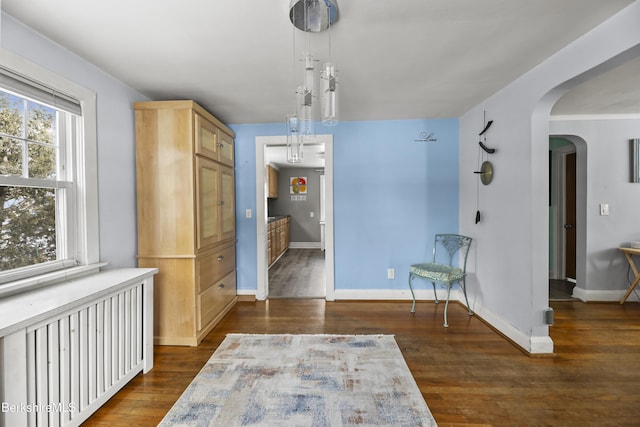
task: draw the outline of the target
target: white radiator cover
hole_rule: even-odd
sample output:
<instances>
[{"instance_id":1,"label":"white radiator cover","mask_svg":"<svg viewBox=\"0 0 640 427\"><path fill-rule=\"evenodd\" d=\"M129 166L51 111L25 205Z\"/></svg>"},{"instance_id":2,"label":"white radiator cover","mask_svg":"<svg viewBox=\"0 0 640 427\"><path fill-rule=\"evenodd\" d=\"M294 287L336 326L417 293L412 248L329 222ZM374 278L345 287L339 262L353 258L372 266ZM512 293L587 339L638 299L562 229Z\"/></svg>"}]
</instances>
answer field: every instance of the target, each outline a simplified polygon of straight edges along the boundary
<instances>
[{"instance_id":1,"label":"white radiator cover","mask_svg":"<svg viewBox=\"0 0 640 427\"><path fill-rule=\"evenodd\" d=\"M157 269L121 269L102 272L0 300L0 373L0 426L78 426L85 420L139 372L148 372L153 366L153 277Z\"/></svg>"}]
</instances>

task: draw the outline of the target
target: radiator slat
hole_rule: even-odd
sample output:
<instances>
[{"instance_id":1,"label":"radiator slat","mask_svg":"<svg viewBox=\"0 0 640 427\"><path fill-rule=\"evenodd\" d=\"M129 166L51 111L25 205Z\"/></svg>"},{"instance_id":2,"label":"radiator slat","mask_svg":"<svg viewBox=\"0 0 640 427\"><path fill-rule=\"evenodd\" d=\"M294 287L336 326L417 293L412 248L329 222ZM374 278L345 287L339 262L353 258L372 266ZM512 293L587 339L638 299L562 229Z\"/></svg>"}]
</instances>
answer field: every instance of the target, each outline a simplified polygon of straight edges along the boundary
<instances>
[{"instance_id":1,"label":"radiator slat","mask_svg":"<svg viewBox=\"0 0 640 427\"><path fill-rule=\"evenodd\" d=\"M88 314L86 309L79 312L78 332L79 330L79 370L80 388L79 392L80 402L80 410L84 410L89 404L89 374L88 351Z\"/></svg>"},{"instance_id":2,"label":"radiator slat","mask_svg":"<svg viewBox=\"0 0 640 427\"><path fill-rule=\"evenodd\" d=\"M60 367L60 403L62 408L67 411L60 414L61 423L64 424L71 419L71 413L67 410L70 408L71 398L71 369L70 346L70 319L68 316L60 319L59 322Z\"/></svg>"},{"instance_id":3,"label":"radiator slat","mask_svg":"<svg viewBox=\"0 0 640 427\"><path fill-rule=\"evenodd\" d=\"M27 345L27 380L29 385L37 385L36 374L36 361L35 354L36 350L35 343L36 345L35 331L27 333L26 337ZM27 402L37 402L36 391L36 386L27 387ZM36 425L36 412L29 412L27 415L29 425Z\"/></svg>"},{"instance_id":4,"label":"radiator slat","mask_svg":"<svg viewBox=\"0 0 640 427\"><path fill-rule=\"evenodd\" d=\"M80 344L80 335L78 323L79 317L78 313L74 313L69 317L70 325L70 362L69 367L70 375L70 379L69 383L71 396L71 402L76 409L80 410L80 354L79 348Z\"/></svg>"},{"instance_id":5,"label":"radiator slat","mask_svg":"<svg viewBox=\"0 0 640 427\"><path fill-rule=\"evenodd\" d=\"M131 357L130 359L131 350L131 292L127 290L124 294L124 327L123 331L124 349L123 355L124 363L124 370L121 375L123 375L131 369Z\"/></svg>"},{"instance_id":6,"label":"radiator slat","mask_svg":"<svg viewBox=\"0 0 640 427\"><path fill-rule=\"evenodd\" d=\"M134 339L136 346L136 359L135 364L138 365L142 363L143 357L143 288L139 286L135 288L136 298L136 304L134 305L136 312L136 327L133 333Z\"/></svg>"},{"instance_id":7,"label":"radiator slat","mask_svg":"<svg viewBox=\"0 0 640 427\"><path fill-rule=\"evenodd\" d=\"M96 322L97 320L96 329L96 396L100 396L105 391L104 380L104 323L105 319L104 304L105 304L103 300L96 305Z\"/></svg>"},{"instance_id":8,"label":"radiator slat","mask_svg":"<svg viewBox=\"0 0 640 427\"><path fill-rule=\"evenodd\" d=\"M119 361L118 357L119 351L119 323L120 325L119 318L120 315L119 310L119 296L115 296L111 299L112 303L112 331L111 335L112 345L112 350L111 354L112 360L112 371L111 380L112 384L116 383L119 377L119 367L118 363Z\"/></svg>"},{"instance_id":9,"label":"radiator slat","mask_svg":"<svg viewBox=\"0 0 640 427\"><path fill-rule=\"evenodd\" d=\"M60 400L60 365L59 333L58 322L53 322L46 327L47 339L47 348L48 370L47 368L48 396L47 403L57 404ZM60 422L59 413L55 410L49 410L48 415L49 425L53 427L60 427ZM45 329L43 326L43 333Z\"/></svg>"},{"instance_id":10,"label":"radiator slat","mask_svg":"<svg viewBox=\"0 0 640 427\"><path fill-rule=\"evenodd\" d=\"M89 404L96 400L97 396L97 356L96 352L97 346L97 330L96 307L97 306L93 305L87 308L87 357L88 376L87 380L88 384L87 397L87 404Z\"/></svg>"},{"instance_id":11,"label":"radiator slat","mask_svg":"<svg viewBox=\"0 0 640 427\"><path fill-rule=\"evenodd\" d=\"M47 336L46 327L35 330L35 335L35 363L36 393L36 398L38 403L48 401L48 381L47 358ZM48 417L46 412L40 411L36 411L36 421L38 426L47 427L48 425Z\"/></svg>"},{"instance_id":12,"label":"radiator slat","mask_svg":"<svg viewBox=\"0 0 640 427\"><path fill-rule=\"evenodd\" d=\"M117 375L115 381L119 380L125 373L125 359L124 355L125 347L125 329L126 325L125 312L125 298L123 293L118 294L118 333L117 337L118 343L117 366Z\"/></svg>"},{"instance_id":13,"label":"radiator slat","mask_svg":"<svg viewBox=\"0 0 640 427\"><path fill-rule=\"evenodd\" d=\"M113 383L112 380L112 308L112 299L109 298L105 300L104 338L104 373L103 377L104 379L105 389L109 389Z\"/></svg>"}]
</instances>

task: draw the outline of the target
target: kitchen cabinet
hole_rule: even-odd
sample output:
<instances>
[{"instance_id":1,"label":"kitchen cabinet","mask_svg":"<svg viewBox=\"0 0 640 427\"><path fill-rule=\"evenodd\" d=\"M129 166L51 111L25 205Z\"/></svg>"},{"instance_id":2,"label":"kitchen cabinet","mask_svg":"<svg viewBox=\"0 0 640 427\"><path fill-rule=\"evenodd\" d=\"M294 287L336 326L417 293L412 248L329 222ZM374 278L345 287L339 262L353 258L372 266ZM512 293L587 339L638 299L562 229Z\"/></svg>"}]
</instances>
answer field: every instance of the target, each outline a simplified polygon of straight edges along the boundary
<instances>
[{"instance_id":1,"label":"kitchen cabinet","mask_svg":"<svg viewBox=\"0 0 640 427\"><path fill-rule=\"evenodd\" d=\"M278 198L279 194L278 186L279 184L279 171L275 168L269 165L266 166L267 172L266 171L267 181L267 198Z\"/></svg>"},{"instance_id":2,"label":"kitchen cabinet","mask_svg":"<svg viewBox=\"0 0 640 427\"><path fill-rule=\"evenodd\" d=\"M268 222L268 263L270 268L275 263L288 248L290 243L290 216L284 216L280 217L275 217Z\"/></svg>"},{"instance_id":3,"label":"kitchen cabinet","mask_svg":"<svg viewBox=\"0 0 640 427\"><path fill-rule=\"evenodd\" d=\"M138 266L143 267L156 267L160 270L154 279L154 340L156 344L197 346L200 342L233 306L237 300L235 266L235 233L233 131L193 101L135 102L138 241Z\"/></svg>"}]
</instances>

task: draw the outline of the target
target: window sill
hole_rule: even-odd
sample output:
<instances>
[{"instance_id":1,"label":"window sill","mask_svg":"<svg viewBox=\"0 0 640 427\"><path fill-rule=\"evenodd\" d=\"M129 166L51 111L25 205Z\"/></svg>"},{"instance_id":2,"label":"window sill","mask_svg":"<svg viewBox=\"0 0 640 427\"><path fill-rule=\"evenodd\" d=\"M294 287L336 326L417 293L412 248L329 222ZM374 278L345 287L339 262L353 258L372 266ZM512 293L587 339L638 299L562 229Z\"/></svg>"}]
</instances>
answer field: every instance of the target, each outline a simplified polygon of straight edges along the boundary
<instances>
[{"instance_id":1,"label":"window sill","mask_svg":"<svg viewBox=\"0 0 640 427\"><path fill-rule=\"evenodd\" d=\"M29 291L85 275L98 272L103 267L109 263L95 263L95 264L73 267L44 274L10 282L4 285L0 286L0 299L23 292Z\"/></svg>"}]
</instances>

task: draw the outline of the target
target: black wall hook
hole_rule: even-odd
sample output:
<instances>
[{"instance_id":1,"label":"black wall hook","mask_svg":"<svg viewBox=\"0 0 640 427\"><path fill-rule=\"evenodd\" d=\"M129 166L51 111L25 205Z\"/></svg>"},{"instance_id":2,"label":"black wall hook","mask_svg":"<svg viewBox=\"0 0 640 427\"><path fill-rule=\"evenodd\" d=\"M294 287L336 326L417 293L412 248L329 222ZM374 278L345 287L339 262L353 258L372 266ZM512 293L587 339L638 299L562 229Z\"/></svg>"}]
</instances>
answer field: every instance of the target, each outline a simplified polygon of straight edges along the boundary
<instances>
[{"instance_id":1,"label":"black wall hook","mask_svg":"<svg viewBox=\"0 0 640 427\"><path fill-rule=\"evenodd\" d=\"M479 134L480 136L484 134L490 127L493 123L493 120L489 120L482 131Z\"/></svg>"},{"instance_id":2,"label":"black wall hook","mask_svg":"<svg viewBox=\"0 0 640 427\"><path fill-rule=\"evenodd\" d=\"M494 148L489 148L486 146L480 141L479 140L479 144L482 149L489 154L491 154L495 153L496 149Z\"/></svg>"}]
</instances>

